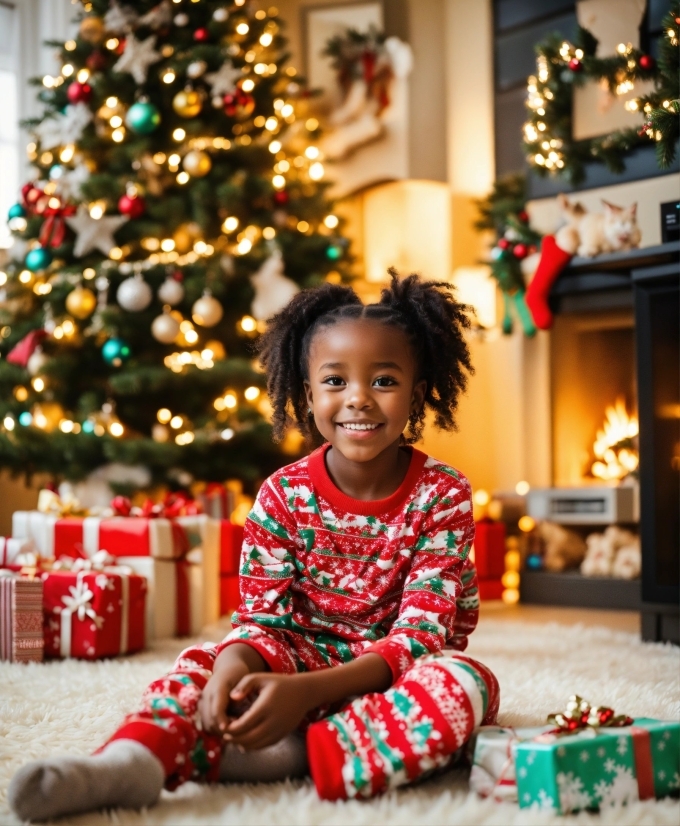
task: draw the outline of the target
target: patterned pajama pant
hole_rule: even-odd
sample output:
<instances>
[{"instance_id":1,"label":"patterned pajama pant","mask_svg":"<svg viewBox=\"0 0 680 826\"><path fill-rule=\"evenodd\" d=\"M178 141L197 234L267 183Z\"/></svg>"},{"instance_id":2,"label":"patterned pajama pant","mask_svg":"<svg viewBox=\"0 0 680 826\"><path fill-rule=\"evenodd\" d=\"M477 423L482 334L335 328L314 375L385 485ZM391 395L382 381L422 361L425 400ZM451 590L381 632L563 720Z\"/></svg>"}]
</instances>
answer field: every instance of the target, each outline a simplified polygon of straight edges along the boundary
<instances>
[{"instance_id":1,"label":"patterned pajama pant","mask_svg":"<svg viewBox=\"0 0 680 826\"><path fill-rule=\"evenodd\" d=\"M352 700L335 713L307 728L307 747L310 770L320 797L327 799L368 798L416 780L447 764L453 754L468 740L476 726L495 722L500 697L497 680L485 666L455 651L446 651L419 658L385 693L373 693ZM165 766L166 788L172 789L189 779L217 782L222 746L221 737L202 731L198 703L203 688L212 674L217 651L214 645L190 647L181 653L169 674L151 684L144 693L141 709L127 717L111 739L134 739L149 748Z\"/></svg>"}]
</instances>

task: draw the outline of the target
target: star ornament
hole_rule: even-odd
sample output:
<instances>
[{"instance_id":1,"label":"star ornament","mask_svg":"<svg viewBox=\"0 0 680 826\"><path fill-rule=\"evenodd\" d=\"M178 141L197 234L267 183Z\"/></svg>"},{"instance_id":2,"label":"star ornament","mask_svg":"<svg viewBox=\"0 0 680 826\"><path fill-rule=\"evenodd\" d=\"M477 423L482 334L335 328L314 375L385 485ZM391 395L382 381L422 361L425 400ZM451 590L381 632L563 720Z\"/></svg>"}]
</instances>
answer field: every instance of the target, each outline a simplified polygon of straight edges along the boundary
<instances>
[{"instance_id":1,"label":"star ornament","mask_svg":"<svg viewBox=\"0 0 680 826\"><path fill-rule=\"evenodd\" d=\"M122 225L128 221L128 216L104 216L98 219L92 218L86 206L81 203L75 216L65 218L68 225L77 235L73 253L77 257L81 257L96 249L107 255L116 245L113 235Z\"/></svg>"},{"instance_id":2,"label":"star ornament","mask_svg":"<svg viewBox=\"0 0 680 826\"><path fill-rule=\"evenodd\" d=\"M230 94L235 90L236 83L242 74L241 69L235 68L229 60L225 61L217 72L207 73L205 76L206 81L211 85L212 95L214 96Z\"/></svg>"},{"instance_id":3,"label":"star ornament","mask_svg":"<svg viewBox=\"0 0 680 826\"><path fill-rule=\"evenodd\" d=\"M170 24L172 20L172 9L169 0L161 0L163 1L154 7L146 14L139 19L139 24L147 25L154 30L161 28Z\"/></svg>"},{"instance_id":4,"label":"star ornament","mask_svg":"<svg viewBox=\"0 0 680 826\"><path fill-rule=\"evenodd\" d=\"M133 34L126 39L125 50L113 68L115 72L121 73L126 72L132 75L136 83L141 84L146 82L149 66L161 59L162 55L154 49L156 37L152 35L142 41L136 39Z\"/></svg>"},{"instance_id":5,"label":"star ornament","mask_svg":"<svg viewBox=\"0 0 680 826\"><path fill-rule=\"evenodd\" d=\"M111 5L104 18L104 25L107 32L114 34L123 34L129 31L138 18L136 11L129 5L123 6L116 0L112 0Z\"/></svg>"}]
</instances>

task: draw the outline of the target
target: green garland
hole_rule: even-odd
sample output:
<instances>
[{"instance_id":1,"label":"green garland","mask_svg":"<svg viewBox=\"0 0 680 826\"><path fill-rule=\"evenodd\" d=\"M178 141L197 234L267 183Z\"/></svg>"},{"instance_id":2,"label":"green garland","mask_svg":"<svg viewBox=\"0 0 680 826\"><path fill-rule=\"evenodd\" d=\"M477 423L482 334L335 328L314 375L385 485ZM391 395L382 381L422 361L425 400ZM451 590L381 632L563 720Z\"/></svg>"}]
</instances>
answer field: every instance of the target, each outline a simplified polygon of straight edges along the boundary
<instances>
[{"instance_id":1,"label":"green garland","mask_svg":"<svg viewBox=\"0 0 680 826\"><path fill-rule=\"evenodd\" d=\"M677 108L667 97L667 89L678 89L678 4L677 0L664 22L668 34L662 44L662 54L658 63L649 55L622 43L617 55L604 58L596 58L597 41L587 29L580 28L573 44L554 34L537 45L537 74L528 78L527 108L530 116L524 126L524 148L531 166L541 175L560 175L576 185L584 180L586 163L604 163L613 172L620 173L625 169L624 156L649 140L646 132L651 131L663 145L658 158L665 166L672 161L677 135ZM577 141L572 138L572 109L573 87L583 85L589 80L605 81L613 95L632 90L636 81L654 80L655 92L627 103L630 110L640 109L649 114L650 123L641 130L634 128L622 129L603 136Z\"/></svg>"},{"instance_id":2,"label":"green garland","mask_svg":"<svg viewBox=\"0 0 680 826\"><path fill-rule=\"evenodd\" d=\"M512 174L497 180L491 193L484 199L476 202L480 215L474 227L480 231L493 230L495 238L489 263L492 276L498 283L504 297L504 313L502 328L504 334L510 334L513 328L512 307L520 319L525 335L532 336L537 332L524 298L526 286L520 262L534 252L540 243L541 235L530 227L528 215L525 208L526 200L526 180L523 174Z\"/></svg>"}]
</instances>

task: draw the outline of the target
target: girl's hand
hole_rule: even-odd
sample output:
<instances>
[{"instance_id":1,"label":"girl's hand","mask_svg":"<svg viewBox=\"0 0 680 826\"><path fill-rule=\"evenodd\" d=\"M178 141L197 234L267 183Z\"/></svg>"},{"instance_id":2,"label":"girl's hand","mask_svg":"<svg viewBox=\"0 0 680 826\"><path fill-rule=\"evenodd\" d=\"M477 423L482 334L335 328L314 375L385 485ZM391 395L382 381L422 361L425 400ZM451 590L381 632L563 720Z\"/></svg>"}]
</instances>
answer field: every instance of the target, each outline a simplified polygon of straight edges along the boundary
<instances>
[{"instance_id":1,"label":"girl's hand","mask_svg":"<svg viewBox=\"0 0 680 826\"><path fill-rule=\"evenodd\" d=\"M260 749L277 742L288 733L296 729L311 707L300 682L300 675L261 673L255 673L244 677L231 692L231 700L236 703L243 701L252 693L257 693L257 697L249 709L239 717L228 724L224 740L247 749Z\"/></svg>"},{"instance_id":2,"label":"girl's hand","mask_svg":"<svg viewBox=\"0 0 680 826\"><path fill-rule=\"evenodd\" d=\"M230 702L230 691L247 675L256 671L264 671L268 668L261 656L250 646L238 643L226 647L218 656L214 665L213 674L204 687L198 705L204 730L214 734L225 732L232 718L228 713Z\"/></svg>"}]
</instances>

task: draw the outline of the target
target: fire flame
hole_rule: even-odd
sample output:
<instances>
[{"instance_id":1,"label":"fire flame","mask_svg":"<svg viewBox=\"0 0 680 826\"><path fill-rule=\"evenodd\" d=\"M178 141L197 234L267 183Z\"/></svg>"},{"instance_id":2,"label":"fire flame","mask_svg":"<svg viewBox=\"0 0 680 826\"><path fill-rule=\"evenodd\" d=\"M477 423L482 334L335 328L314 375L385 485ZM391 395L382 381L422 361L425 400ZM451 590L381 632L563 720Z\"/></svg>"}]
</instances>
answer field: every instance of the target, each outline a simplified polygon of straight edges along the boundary
<instances>
[{"instance_id":1,"label":"fire flame","mask_svg":"<svg viewBox=\"0 0 680 826\"><path fill-rule=\"evenodd\" d=\"M605 420L603 429L598 430L593 447L593 451L597 460L592 464L591 473L597 478L608 481L621 479L636 470L639 462L639 454L632 440L638 436L639 428L637 417L629 415L623 398L618 398L614 406L608 406L605 411Z\"/></svg>"}]
</instances>

